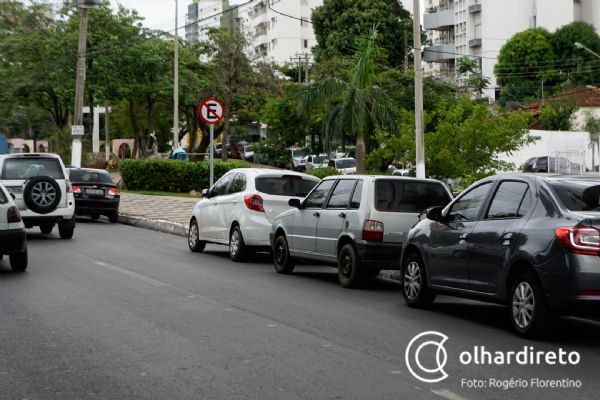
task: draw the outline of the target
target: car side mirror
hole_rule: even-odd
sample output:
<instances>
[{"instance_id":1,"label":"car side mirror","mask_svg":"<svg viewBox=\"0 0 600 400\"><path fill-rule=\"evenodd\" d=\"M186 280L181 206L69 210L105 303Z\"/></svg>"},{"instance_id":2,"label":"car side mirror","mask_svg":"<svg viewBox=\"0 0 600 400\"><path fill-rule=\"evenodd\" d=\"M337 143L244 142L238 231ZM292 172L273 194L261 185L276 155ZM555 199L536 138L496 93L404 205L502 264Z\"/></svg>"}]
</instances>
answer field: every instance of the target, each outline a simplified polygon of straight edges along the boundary
<instances>
[{"instance_id":1,"label":"car side mirror","mask_svg":"<svg viewBox=\"0 0 600 400\"><path fill-rule=\"evenodd\" d=\"M439 206L435 206L437 207L432 207L427 209L425 213L427 218L428 219L433 221L442 222L443 218L442 213L443 208Z\"/></svg>"},{"instance_id":2,"label":"car side mirror","mask_svg":"<svg viewBox=\"0 0 600 400\"><path fill-rule=\"evenodd\" d=\"M208 189L203 189L201 193L202 193L202 197L205 198L210 198L210 190Z\"/></svg>"},{"instance_id":3,"label":"car side mirror","mask_svg":"<svg viewBox=\"0 0 600 400\"><path fill-rule=\"evenodd\" d=\"M289 200L288 203L289 206L294 207L298 209L302 209L302 203L299 199L293 198Z\"/></svg>"}]
</instances>

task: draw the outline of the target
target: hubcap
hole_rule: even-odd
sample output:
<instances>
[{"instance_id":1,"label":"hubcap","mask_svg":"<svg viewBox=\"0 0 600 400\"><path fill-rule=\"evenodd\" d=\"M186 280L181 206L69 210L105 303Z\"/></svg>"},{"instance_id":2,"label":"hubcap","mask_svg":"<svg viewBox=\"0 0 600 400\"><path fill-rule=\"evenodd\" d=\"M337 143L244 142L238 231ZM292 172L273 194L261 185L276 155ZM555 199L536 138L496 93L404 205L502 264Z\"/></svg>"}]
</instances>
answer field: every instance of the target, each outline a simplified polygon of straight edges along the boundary
<instances>
[{"instance_id":1,"label":"hubcap","mask_svg":"<svg viewBox=\"0 0 600 400\"><path fill-rule=\"evenodd\" d=\"M55 189L50 183L46 182L39 182L33 186L32 191L32 199L36 205L44 207L48 206L54 202L57 196L57 193Z\"/></svg>"},{"instance_id":2,"label":"hubcap","mask_svg":"<svg viewBox=\"0 0 600 400\"><path fill-rule=\"evenodd\" d=\"M417 298L419 294L421 285L421 274L419 264L416 262L412 261L407 265L404 277L404 290L407 296L411 301Z\"/></svg>"},{"instance_id":3,"label":"hubcap","mask_svg":"<svg viewBox=\"0 0 600 400\"><path fill-rule=\"evenodd\" d=\"M230 253L233 257L234 256L238 253L239 247L239 232L236 230L234 230L231 235L230 242Z\"/></svg>"},{"instance_id":4,"label":"hubcap","mask_svg":"<svg viewBox=\"0 0 600 400\"><path fill-rule=\"evenodd\" d=\"M342 273L345 277L349 277L351 273L352 269L352 258L349 254L345 254L341 261L342 267Z\"/></svg>"},{"instance_id":5,"label":"hubcap","mask_svg":"<svg viewBox=\"0 0 600 400\"><path fill-rule=\"evenodd\" d=\"M198 228L196 224L195 223L191 225L188 238L190 247L195 247L198 239Z\"/></svg>"},{"instance_id":6,"label":"hubcap","mask_svg":"<svg viewBox=\"0 0 600 400\"><path fill-rule=\"evenodd\" d=\"M513 294L512 307L514 320L517 326L522 329L528 327L532 320L535 307L535 300L532 288L528 282L520 282L516 287Z\"/></svg>"},{"instance_id":7,"label":"hubcap","mask_svg":"<svg viewBox=\"0 0 600 400\"><path fill-rule=\"evenodd\" d=\"M281 239L280 239L276 248L275 253L277 263L281 265L285 263L286 254L285 247Z\"/></svg>"}]
</instances>

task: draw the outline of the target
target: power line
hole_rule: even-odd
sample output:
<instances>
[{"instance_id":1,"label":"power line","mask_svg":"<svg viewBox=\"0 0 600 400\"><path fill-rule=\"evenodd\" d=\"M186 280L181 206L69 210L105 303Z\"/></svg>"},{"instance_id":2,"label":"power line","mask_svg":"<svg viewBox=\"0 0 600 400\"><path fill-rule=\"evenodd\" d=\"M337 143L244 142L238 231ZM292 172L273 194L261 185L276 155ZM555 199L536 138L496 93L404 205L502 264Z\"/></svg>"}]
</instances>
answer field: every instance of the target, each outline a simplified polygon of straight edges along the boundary
<instances>
[{"instance_id":1,"label":"power line","mask_svg":"<svg viewBox=\"0 0 600 400\"><path fill-rule=\"evenodd\" d=\"M311 20L306 18L300 17L295 16L281 12L271 7L271 4L269 4L268 7L269 9L277 14L290 18L297 20L303 21L308 23L312 24L312 22Z\"/></svg>"}]
</instances>

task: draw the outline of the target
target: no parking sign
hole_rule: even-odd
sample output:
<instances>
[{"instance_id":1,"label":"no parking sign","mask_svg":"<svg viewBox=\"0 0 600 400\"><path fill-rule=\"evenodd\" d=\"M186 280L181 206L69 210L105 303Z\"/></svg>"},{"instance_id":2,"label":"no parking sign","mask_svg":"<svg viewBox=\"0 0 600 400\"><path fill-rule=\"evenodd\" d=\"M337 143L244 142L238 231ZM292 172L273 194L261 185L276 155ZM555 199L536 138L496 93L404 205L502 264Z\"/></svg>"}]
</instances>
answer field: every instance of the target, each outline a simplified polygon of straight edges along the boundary
<instances>
[{"instance_id":1,"label":"no parking sign","mask_svg":"<svg viewBox=\"0 0 600 400\"><path fill-rule=\"evenodd\" d=\"M215 98L210 98L203 101L200 106L198 110L199 116L205 123L213 125L218 123L222 120L224 113L224 106L220 101Z\"/></svg>"}]
</instances>

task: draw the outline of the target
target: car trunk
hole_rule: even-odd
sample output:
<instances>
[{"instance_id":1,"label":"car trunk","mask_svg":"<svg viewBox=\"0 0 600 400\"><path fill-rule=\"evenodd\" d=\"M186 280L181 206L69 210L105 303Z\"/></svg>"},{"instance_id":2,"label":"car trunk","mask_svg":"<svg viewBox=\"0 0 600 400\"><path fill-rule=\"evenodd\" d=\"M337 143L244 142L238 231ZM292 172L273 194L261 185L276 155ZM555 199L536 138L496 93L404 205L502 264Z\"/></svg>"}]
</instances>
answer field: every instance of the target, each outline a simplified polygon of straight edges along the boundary
<instances>
[{"instance_id":1,"label":"car trunk","mask_svg":"<svg viewBox=\"0 0 600 400\"><path fill-rule=\"evenodd\" d=\"M272 223L274 218L280 214L292 208L288 205L289 199L294 198L295 197L280 196L276 196L261 194L261 196L263 199L263 206L267 220Z\"/></svg>"},{"instance_id":2,"label":"car trunk","mask_svg":"<svg viewBox=\"0 0 600 400\"><path fill-rule=\"evenodd\" d=\"M116 188L116 185L112 184L84 182L72 182L72 185L81 189L81 193L76 196L77 198L88 199L102 199L106 198L108 190L111 188Z\"/></svg>"}]
</instances>

